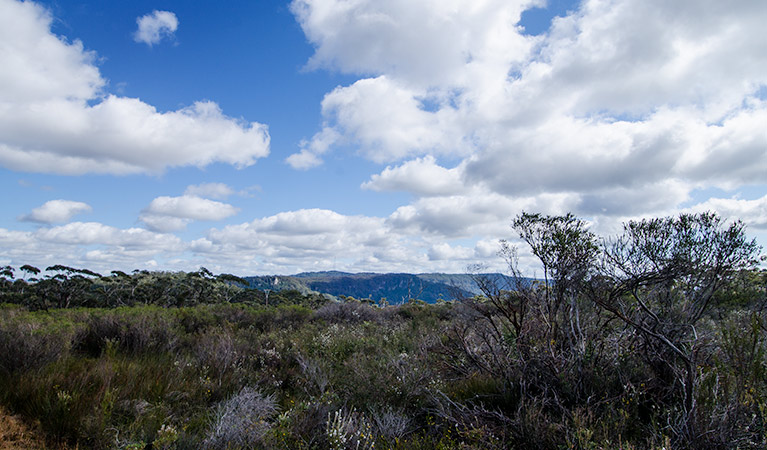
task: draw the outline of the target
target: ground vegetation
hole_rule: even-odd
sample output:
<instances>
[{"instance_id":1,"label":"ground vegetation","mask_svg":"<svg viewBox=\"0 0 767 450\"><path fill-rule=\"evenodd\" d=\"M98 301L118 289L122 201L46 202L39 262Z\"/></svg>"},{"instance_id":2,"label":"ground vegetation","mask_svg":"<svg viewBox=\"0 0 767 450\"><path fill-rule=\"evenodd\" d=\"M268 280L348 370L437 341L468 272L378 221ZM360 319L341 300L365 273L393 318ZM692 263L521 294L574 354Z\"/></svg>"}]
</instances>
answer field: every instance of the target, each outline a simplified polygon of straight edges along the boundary
<instances>
[{"instance_id":1,"label":"ground vegetation","mask_svg":"<svg viewBox=\"0 0 767 450\"><path fill-rule=\"evenodd\" d=\"M543 276L533 281L519 271L518 248L504 242L500 254L508 262L508 277L490 277L473 267L472 276L483 294L429 304L415 300L396 305L344 297L339 301L297 291L265 292L246 288L245 280L228 274L214 275L205 269L190 273L143 272L102 274L64 266L0 268L0 414L38 448L151 449L530 449L757 449L767 447L767 272L759 267L759 246L746 238L743 225L708 213L626 223L622 235L605 238L590 233L587 222L572 216L519 215L512 225L541 264Z\"/></svg>"}]
</instances>

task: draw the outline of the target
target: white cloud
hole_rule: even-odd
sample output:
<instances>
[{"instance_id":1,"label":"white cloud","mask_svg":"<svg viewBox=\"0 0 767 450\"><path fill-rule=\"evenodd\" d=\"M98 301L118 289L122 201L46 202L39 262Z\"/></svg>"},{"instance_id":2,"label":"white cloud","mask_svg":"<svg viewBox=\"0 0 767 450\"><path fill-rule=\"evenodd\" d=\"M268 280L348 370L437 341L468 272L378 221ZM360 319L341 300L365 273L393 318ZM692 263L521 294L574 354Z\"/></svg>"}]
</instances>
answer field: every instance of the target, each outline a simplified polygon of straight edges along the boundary
<instances>
[{"instance_id":1,"label":"white cloud","mask_svg":"<svg viewBox=\"0 0 767 450\"><path fill-rule=\"evenodd\" d=\"M343 215L332 211L319 209L306 209L284 212L245 223L211 230L206 239L195 241L194 249L209 258L232 259L234 254L239 258L253 258L272 265L273 271L282 266L282 273L300 270L327 270L335 268L341 270L415 271L428 266L427 252L429 244L391 229L382 218Z\"/></svg>"},{"instance_id":2,"label":"white cloud","mask_svg":"<svg viewBox=\"0 0 767 450\"><path fill-rule=\"evenodd\" d=\"M229 186L223 183L203 183L198 185L191 185L186 188L184 195L215 199L220 200L225 199L236 192Z\"/></svg>"},{"instance_id":3,"label":"white cloud","mask_svg":"<svg viewBox=\"0 0 767 450\"><path fill-rule=\"evenodd\" d=\"M138 28L134 35L134 40L139 43L143 42L150 46L159 43L163 38L172 36L178 27L178 20L176 16L173 12L155 10L151 13L140 17L136 20Z\"/></svg>"},{"instance_id":4,"label":"white cloud","mask_svg":"<svg viewBox=\"0 0 767 450\"><path fill-rule=\"evenodd\" d=\"M533 197L567 199L560 206L605 224L621 217L675 213L688 198L692 189L703 187L733 188L767 182L767 133L767 102L762 94L767 83L767 41L760 39L767 16L767 3L751 0L728 6L720 2L601 0L585 0L569 16L556 18L547 34L533 38L521 35L517 23L521 13L535 2L442 2L295 0L291 8L315 49L309 67L328 67L367 77L328 93L322 103L323 134L332 133L335 140L321 152L303 152L318 159L341 143L358 147L360 154L378 163L406 161L373 176L362 188L377 190L403 190L424 198L398 209L388 220L400 227L462 236L498 220L505 213L517 214L521 205L546 208L547 201L534 202ZM485 198L494 198L498 215L477 212ZM437 165L435 157L462 161L449 169Z\"/></svg>"},{"instance_id":5,"label":"white cloud","mask_svg":"<svg viewBox=\"0 0 767 450\"><path fill-rule=\"evenodd\" d=\"M438 165L435 158L430 155L424 157L409 161L397 167L388 167L380 174L374 174L368 182L362 184L362 188L377 191L402 191L411 192L420 196L446 196L463 192L465 188L462 179L462 168L447 169Z\"/></svg>"},{"instance_id":6,"label":"white cloud","mask_svg":"<svg viewBox=\"0 0 767 450\"><path fill-rule=\"evenodd\" d=\"M490 191L476 190L460 195L421 198L409 205L400 207L387 218L387 223L398 232L419 235L425 234L436 239L469 238L473 236L491 236L497 238L506 237L509 233L510 220L522 211L538 211L549 214L562 214L573 209L581 199L575 194L546 194L516 198L505 196Z\"/></svg>"},{"instance_id":7,"label":"white cloud","mask_svg":"<svg viewBox=\"0 0 767 450\"><path fill-rule=\"evenodd\" d=\"M49 224L56 223L67 222L74 216L81 213L92 211L92 207L85 203L65 200L52 200L45 203L41 206L32 210L30 213L19 218L19 220Z\"/></svg>"},{"instance_id":8,"label":"white cloud","mask_svg":"<svg viewBox=\"0 0 767 450\"><path fill-rule=\"evenodd\" d=\"M468 264L486 260L486 253L497 251L497 242L487 241L473 248L465 243L413 235L389 226L384 218L342 215L329 210L307 209L285 212L243 223L210 230L206 237L185 241L175 235L138 228L122 229L94 222L79 222L27 232L0 229L0 259L16 267L26 263L41 267L59 263L105 272L117 269L127 271L137 268L172 270L194 270L203 265L213 271L249 275L262 273L287 274L310 270L331 270L395 272L420 272L425 271L462 272Z\"/></svg>"},{"instance_id":9,"label":"white cloud","mask_svg":"<svg viewBox=\"0 0 767 450\"><path fill-rule=\"evenodd\" d=\"M384 76L372 79L362 79L350 86L337 88L325 96L322 102L322 113L329 125L303 146L301 153L291 156L288 162L296 168L309 168L320 164L319 156L326 152L333 144L350 138L361 145L360 152L375 162L395 161L410 156L427 152L449 154L467 154L472 147L467 138L461 135L457 122L459 118L451 107L443 108L436 112L425 111L420 100L416 97L417 93Z\"/></svg>"},{"instance_id":10,"label":"white cloud","mask_svg":"<svg viewBox=\"0 0 767 450\"><path fill-rule=\"evenodd\" d=\"M45 101L54 98L64 96L80 99L92 98L99 94L105 83L98 70L94 65L95 53L84 50L82 42L78 40L68 43L60 39L49 31L52 18L47 10L32 2L19 2L12 0L1 0L0 5L0 41L3 45L0 49L0 59L3 68L0 72L0 97L4 109L18 103Z\"/></svg>"},{"instance_id":11,"label":"white cloud","mask_svg":"<svg viewBox=\"0 0 767 450\"><path fill-rule=\"evenodd\" d=\"M346 216L329 210L319 209L303 209L301 210L284 212L251 222L249 229L259 233L268 233L281 236L296 237L303 237L354 231L363 234L368 234L378 235L381 228L381 219L361 216Z\"/></svg>"},{"instance_id":12,"label":"white cloud","mask_svg":"<svg viewBox=\"0 0 767 450\"><path fill-rule=\"evenodd\" d=\"M694 105L717 115L738 104L759 84L764 83L767 64L763 58L751 58L765 50L765 43L752 37L760 34L761 24L767 15L767 7L760 1L744 1L734 5L726 5L715 1L697 2L692 1L666 2L659 0L639 2L624 0L616 1L586 0L577 13L555 21L550 37L544 44L540 61L549 71L541 71L529 80L540 86L542 80L553 96L566 96L565 103L577 113L591 113L598 110L619 114L643 115L654 110L660 105Z\"/></svg>"},{"instance_id":13,"label":"white cloud","mask_svg":"<svg viewBox=\"0 0 767 450\"><path fill-rule=\"evenodd\" d=\"M328 127L315 134L311 140L302 140L300 144L301 150L299 153L291 154L285 161L296 170L304 170L321 165L323 161L319 156L326 152L335 144L339 141L340 136L338 132L332 128Z\"/></svg>"},{"instance_id":14,"label":"white cloud","mask_svg":"<svg viewBox=\"0 0 767 450\"><path fill-rule=\"evenodd\" d=\"M88 173L126 174L135 173L159 173L170 167L187 166L205 166L215 161L245 168L268 154L270 138L266 126L257 122L248 123L225 116L215 102L201 101L175 111L162 112L138 99L107 95L103 91L105 83L93 61L96 55L84 50L80 41L69 42L51 33L52 16L36 3L0 0L0 42L5 43L0 50L0 100L0 165L14 170L72 175Z\"/></svg>"},{"instance_id":15,"label":"white cloud","mask_svg":"<svg viewBox=\"0 0 767 450\"><path fill-rule=\"evenodd\" d=\"M178 197L173 197L163 196L155 198L146 209L147 213L165 215L173 217L186 218L197 220L221 220L237 213L239 210L231 205L194 196L185 195Z\"/></svg>"},{"instance_id":16,"label":"white cloud","mask_svg":"<svg viewBox=\"0 0 767 450\"><path fill-rule=\"evenodd\" d=\"M189 223L195 220L202 221L220 221L235 214L240 210L231 205L191 195L186 195L178 197L163 196L155 198L139 217L148 227L154 231L167 232L181 230Z\"/></svg>"},{"instance_id":17,"label":"white cloud","mask_svg":"<svg viewBox=\"0 0 767 450\"><path fill-rule=\"evenodd\" d=\"M54 244L101 245L111 245L132 248L142 248L174 250L179 249L180 240L174 237L160 234L138 228L121 229L94 222L74 222L64 225L51 228L45 228L34 232L33 236L39 241Z\"/></svg>"},{"instance_id":18,"label":"white cloud","mask_svg":"<svg viewBox=\"0 0 767 450\"><path fill-rule=\"evenodd\" d=\"M165 215L161 215L146 213L142 213L139 218L147 227L149 230L162 233L167 233L184 230L193 220L192 219L175 217Z\"/></svg>"},{"instance_id":19,"label":"white cloud","mask_svg":"<svg viewBox=\"0 0 767 450\"><path fill-rule=\"evenodd\" d=\"M290 155L286 158L286 162L295 169L300 170L305 170L319 166L324 162L316 154L306 149L302 149L300 152Z\"/></svg>"},{"instance_id":20,"label":"white cloud","mask_svg":"<svg viewBox=\"0 0 767 450\"><path fill-rule=\"evenodd\" d=\"M431 247L428 252L428 256L430 260L447 260L451 261L462 260L475 260L475 253L474 249L469 248L462 246L452 246L446 243L440 243L442 244L437 244Z\"/></svg>"},{"instance_id":21,"label":"white cloud","mask_svg":"<svg viewBox=\"0 0 767 450\"><path fill-rule=\"evenodd\" d=\"M498 253L501 249L500 245L499 240L481 239L475 244L475 248L474 250L476 255L480 261L492 261L493 258L498 256Z\"/></svg>"},{"instance_id":22,"label":"white cloud","mask_svg":"<svg viewBox=\"0 0 767 450\"><path fill-rule=\"evenodd\" d=\"M571 212L587 217L597 216L618 217L624 217L634 215L645 215L649 214L664 215L673 214L676 207L689 199L691 185L670 179L643 185L641 189L637 189L630 187L618 187L612 188L608 187L580 193L577 204L571 206Z\"/></svg>"},{"instance_id":23,"label":"white cloud","mask_svg":"<svg viewBox=\"0 0 767 450\"><path fill-rule=\"evenodd\" d=\"M0 258L9 260L12 265L17 267L24 264L30 264L42 268L50 265L62 263L76 267L83 267L98 271L105 272L116 269L128 271L137 268L151 268L147 261L155 259L166 260L169 256L183 254L189 247L176 236L156 233L138 228L121 229L94 222L74 222L65 225L41 229L31 232L14 231L0 228ZM189 270L194 269L194 262L183 268ZM168 270L179 269L168 265L163 268Z\"/></svg>"},{"instance_id":24,"label":"white cloud","mask_svg":"<svg viewBox=\"0 0 767 450\"><path fill-rule=\"evenodd\" d=\"M541 0L457 0L430 2L358 0L293 0L291 7L305 34L315 47L315 53L309 62L309 67L327 67L358 74L391 74L410 83L423 86L435 84L462 84L467 77L466 66L474 67L481 66L486 70L493 66L503 72L506 66L525 57L536 39L521 35L515 26L524 10L533 5L543 5Z\"/></svg>"},{"instance_id":25,"label":"white cloud","mask_svg":"<svg viewBox=\"0 0 767 450\"><path fill-rule=\"evenodd\" d=\"M492 238L471 244L471 240L456 240L439 233L432 235L400 227L390 219L365 216L350 216L323 209L304 209L284 212L245 223L210 230L205 238L190 242L190 249L201 258L212 263L221 262L259 269L262 273L290 273L313 270L331 270L397 272L463 272L470 263L487 262L492 270L502 270L504 262L496 257L499 237L509 237L510 229L504 219L501 231Z\"/></svg>"},{"instance_id":26,"label":"white cloud","mask_svg":"<svg viewBox=\"0 0 767 450\"><path fill-rule=\"evenodd\" d=\"M740 219L750 228L763 230L767 230L767 195L757 199L749 200L734 198L712 198L702 203L693 206L690 210L694 212L714 211L724 218L733 219Z\"/></svg>"}]
</instances>

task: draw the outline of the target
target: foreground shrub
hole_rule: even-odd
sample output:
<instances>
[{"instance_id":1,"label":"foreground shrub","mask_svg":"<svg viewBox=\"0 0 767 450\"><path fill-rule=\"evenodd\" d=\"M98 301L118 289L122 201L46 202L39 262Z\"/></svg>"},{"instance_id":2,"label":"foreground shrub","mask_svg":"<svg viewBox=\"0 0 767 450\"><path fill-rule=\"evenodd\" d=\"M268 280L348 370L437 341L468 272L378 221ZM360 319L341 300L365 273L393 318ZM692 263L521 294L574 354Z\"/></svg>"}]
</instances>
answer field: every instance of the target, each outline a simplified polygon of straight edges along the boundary
<instances>
[{"instance_id":1,"label":"foreground shrub","mask_svg":"<svg viewBox=\"0 0 767 450\"><path fill-rule=\"evenodd\" d=\"M133 355L162 352L175 348L177 337L174 331L166 310L151 306L137 307L95 311L88 315L85 327L74 336L73 350L95 357L99 356L105 349L108 343L115 345L123 352Z\"/></svg>"},{"instance_id":2,"label":"foreground shrub","mask_svg":"<svg viewBox=\"0 0 767 450\"><path fill-rule=\"evenodd\" d=\"M0 319L0 375L8 376L16 372L41 368L65 355L69 350L69 337L72 333L71 328L60 324L47 324L31 319L30 315L26 314L22 317Z\"/></svg>"},{"instance_id":3,"label":"foreground shrub","mask_svg":"<svg viewBox=\"0 0 767 450\"><path fill-rule=\"evenodd\" d=\"M236 394L218 405L208 437L203 444L203 448L212 449L232 450L242 448L250 448L262 442L263 438L269 430L271 426L268 421L274 416L277 411L275 398L271 395L265 396L259 391L253 388L246 386Z\"/></svg>"},{"instance_id":4,"label":"foreground shrub","mask_svg":"<svg viewBox=\"0 0 767 450\"><path fill-rule=\"evenodd\" d=\"M370 416L374 425L375 435L382 438L391 446L398 442L411 431L412 419L407 416L402 409L396 410L390 407L377 411L371 411Z\"/></svg>"},{"instance_id":5,"label":"foreground shrub","mask_svg":"<svg viewBox=\"0 0 767 450\"><path fill-rule=\"evenodd\" d=\"M346 412L342 410L337 410L333 414L329 414L326 431L331 450L345 450L350 449L368 450L373 448L375 444L375 439L371 426L363 414L353 410Z\"/></svg>"}]
</instances>

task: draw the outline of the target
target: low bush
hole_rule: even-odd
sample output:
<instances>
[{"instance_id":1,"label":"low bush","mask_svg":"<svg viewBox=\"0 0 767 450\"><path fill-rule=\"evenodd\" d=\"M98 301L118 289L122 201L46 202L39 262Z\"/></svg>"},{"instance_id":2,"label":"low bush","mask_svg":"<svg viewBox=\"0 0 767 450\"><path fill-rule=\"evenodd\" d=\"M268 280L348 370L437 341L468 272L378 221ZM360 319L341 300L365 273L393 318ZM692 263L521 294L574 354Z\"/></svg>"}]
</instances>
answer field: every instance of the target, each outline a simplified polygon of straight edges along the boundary
<instances>
[{"instance_id":1,"label":"low bush","mask_svg":"<svg viewBox=\"0 0 767 450\"><path fill-rule=\"evenodd\" d=\"M256 389L246 386L237 393L216 406L210 430L207 437L202 443L203 448L217 450L231 450L251 448L262 443L265 436L271 427L270 421L277 411L276 402L274 396L270 395L265 396Z\"/></svg>"},{"instance_id":2,"label":"low bush","mask_svg":"<svg viewBox=\"0 0 767 450\"><path fill-rule=\"evenodd\" d=\"M344 302L331 302L321 307L314 312L314 317L325 321L329 323L356 323L374 320L377 316L376 312L370 305L353 300Z\"/></svg>"},{"instance_id":3,"label":"low bush","mask_svg":"<svg viewBox=\"0 0 767 450\"><path fill-rule=\"evenodd\" d=\"M16 306L6 305L0 308L0 375L9 376L15 373L41 368L67 355L70 350L70 344L77 331L77 325L71 320L70 315L53 315L41 312L29 312Z\"/></svg>"}]
</instances>

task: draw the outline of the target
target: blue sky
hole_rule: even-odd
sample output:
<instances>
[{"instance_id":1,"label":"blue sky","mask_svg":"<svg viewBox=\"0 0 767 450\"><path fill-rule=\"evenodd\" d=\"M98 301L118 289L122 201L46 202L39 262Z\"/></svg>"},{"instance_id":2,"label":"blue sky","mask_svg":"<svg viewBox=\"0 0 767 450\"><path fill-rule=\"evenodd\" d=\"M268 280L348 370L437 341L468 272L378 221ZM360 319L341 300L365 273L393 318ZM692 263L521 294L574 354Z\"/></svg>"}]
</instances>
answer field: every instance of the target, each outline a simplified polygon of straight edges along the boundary
<instances>
[{"instance_id":1,"label":"blue sky","mask_svg":"<svg viewBox=\"0 0 767 450\"><path fill-rule=\"evenodd\" d=\"M523 210L551 214L571 212L589 221L593 230L606 236L618 232L624 220L707 210L744 222L761 243L767 236L767 87L767 3L743 0L727 7L720 2L611 0L563 1L454 0L442 2L353 0L231 1L214 5L190 1L130 2L0 0L0 186L6 196L0 222L0 264L69 265L104 271L119 269L191 270L200 267L242 275L336 269L352 271L461 271L474 262L501 269L497 240L514 238L509 221ZM526 249L520 248L522 267L536 267Z\"/></svg>"}]
</instances>

